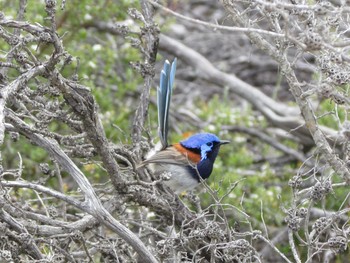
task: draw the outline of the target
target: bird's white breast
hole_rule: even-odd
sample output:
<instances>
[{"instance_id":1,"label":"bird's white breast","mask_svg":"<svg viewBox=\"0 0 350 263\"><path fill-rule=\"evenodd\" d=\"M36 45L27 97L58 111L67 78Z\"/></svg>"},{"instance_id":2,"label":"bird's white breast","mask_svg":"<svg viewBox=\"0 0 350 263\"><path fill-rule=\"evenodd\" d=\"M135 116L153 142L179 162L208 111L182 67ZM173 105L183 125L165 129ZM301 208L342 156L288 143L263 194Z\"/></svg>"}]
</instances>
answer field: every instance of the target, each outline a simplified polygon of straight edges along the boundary
<instances>
[{"instance_id":1,"label":"bird's white breast","mask_svg":"<svg viewBox=\"0 0 350 263\"><path fill-rule=\"evenodd\" d=\"M185 191L190 190L194 188L198 185L198 180L193 177L189 172L188 168L184 166L180 165L168 164L156 164L154 163L149 166L152 171L158 173L156 174L160 176L163 172L164 174L168 173L170 177L169 180L164 181L164 184L170 188L177 194L181 193Z\"/></svg>"}]
</instances>

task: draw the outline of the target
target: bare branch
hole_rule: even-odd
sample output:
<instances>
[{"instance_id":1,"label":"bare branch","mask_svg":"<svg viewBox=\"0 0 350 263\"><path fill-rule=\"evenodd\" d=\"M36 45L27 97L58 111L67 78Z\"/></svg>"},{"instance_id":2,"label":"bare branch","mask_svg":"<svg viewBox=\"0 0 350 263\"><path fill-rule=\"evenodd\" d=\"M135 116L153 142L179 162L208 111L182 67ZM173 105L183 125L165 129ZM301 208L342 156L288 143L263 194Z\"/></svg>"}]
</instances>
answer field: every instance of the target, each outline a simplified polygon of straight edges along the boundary
<instances>
[{"instance_id":1,"label":"bare branch","mask_svg":"<svg viewBox=\"0 0 350 263\"><path fill-rule=\"evenodd\" d=\"M71 175L78 184L82 191L84 192L87 203L84 207L84 211L92 215L98 219L100 223L106 226L117 233L119 235L136 250L146 262L156 262L154 257L136 235L123 225L113 218L107 210L103 207L90 183L85 176L66 154L58 147L57 143L40 135L28 132L29 128L27 124L18 118L10 111L8 111L8 116L14 126L24 135L33 142L47 151L56 161L61 167Z\"/></svg>"}]
</instances>

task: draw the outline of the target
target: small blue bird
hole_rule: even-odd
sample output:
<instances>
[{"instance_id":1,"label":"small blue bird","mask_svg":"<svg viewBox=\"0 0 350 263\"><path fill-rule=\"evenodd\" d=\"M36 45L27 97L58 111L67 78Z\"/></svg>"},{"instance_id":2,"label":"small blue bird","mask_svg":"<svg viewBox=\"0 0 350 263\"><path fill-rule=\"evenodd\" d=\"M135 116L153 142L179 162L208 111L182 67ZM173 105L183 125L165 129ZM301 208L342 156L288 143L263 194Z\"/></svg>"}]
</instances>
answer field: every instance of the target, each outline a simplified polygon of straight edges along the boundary
<instances>
[{"instance_id":1,"label":"small blue bird","mask_svg":"<svg viewBox=\"0 0 350 263\"><path fill-rule=\"evenodd\" d=\"M229 143L229 141L221 140L215 135L210 133L200 133L193 135L186 139L172 145L168 145L167 137L168 133L169 111L172 92L176 69L176 57L171 65L166 59L160 78L160 85L157 92L159 134L161 145L160 149L151 151L146 157L146 160L142 162L141 166L148 165L156 176L166 173L169 175L169 180L163 182L177 194L187 190L191 190L199 184L201 179L207 179L212 172L214 162L218 154L221 145Z\"/></svg>"}]
</instances>

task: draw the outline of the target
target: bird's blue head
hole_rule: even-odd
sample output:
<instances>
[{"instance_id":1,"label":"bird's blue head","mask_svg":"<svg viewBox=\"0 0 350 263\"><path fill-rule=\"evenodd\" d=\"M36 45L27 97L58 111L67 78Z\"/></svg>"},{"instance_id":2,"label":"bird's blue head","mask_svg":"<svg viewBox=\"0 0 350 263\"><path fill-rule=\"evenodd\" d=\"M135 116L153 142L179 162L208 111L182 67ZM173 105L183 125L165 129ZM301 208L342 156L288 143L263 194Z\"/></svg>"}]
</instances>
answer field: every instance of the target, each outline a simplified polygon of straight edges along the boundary
<instances>
[{"instance_id":1,"label":"bird's blue head","mask_svg":"<svg viewBox=\"0 0 350 263\"><path fill-rule=\"evenodd\" d=\"M212 161L214 161L218 153L221 144L225 144L229 142L227 141L221 141L216 135L209 133L198 133L180 142L180 144L186 148L191 149L192 151L200 153L201 157L201 161L202 161L208 158L212 159Z\"/></svg>"}]
</instances>

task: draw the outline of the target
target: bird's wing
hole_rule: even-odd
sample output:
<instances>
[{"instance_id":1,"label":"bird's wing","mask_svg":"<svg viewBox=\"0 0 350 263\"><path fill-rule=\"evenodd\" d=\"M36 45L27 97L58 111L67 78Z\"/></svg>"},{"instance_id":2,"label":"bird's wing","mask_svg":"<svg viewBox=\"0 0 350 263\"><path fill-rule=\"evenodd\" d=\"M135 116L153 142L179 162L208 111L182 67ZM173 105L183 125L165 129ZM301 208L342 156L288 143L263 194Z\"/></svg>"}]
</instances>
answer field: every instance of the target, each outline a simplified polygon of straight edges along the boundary
<instances>
[{"instance_id":1,"label":"bird's wing","mask_svg":"<svg viewBox=\"0 0 350 263\"><path fill-rule=\"evenodd\" d=\"M159 135L162 145L162 149L165 149L168 145L167 139L168 133L168 121L169 111L173 85L175 76L177 59L175 58L171 65L168 60L165 61L160 77L160 85L157 91L157 101L158 115Z\"/></svg>"},{"instance_id":2,"label":"bird's wing","mask_svg":"<svg viewBox=\"0 0 350 263\"><path fill-rule=\"evenodd\" d=\"M140 166L143 166L152 163L162 163L166 164L185 165L195 165L195 163L191 162L187 156L186 154L181 153L172 147L169 147L161 151L157 152L146 160L142 162Z\"/></svg>"}]
</instances>

